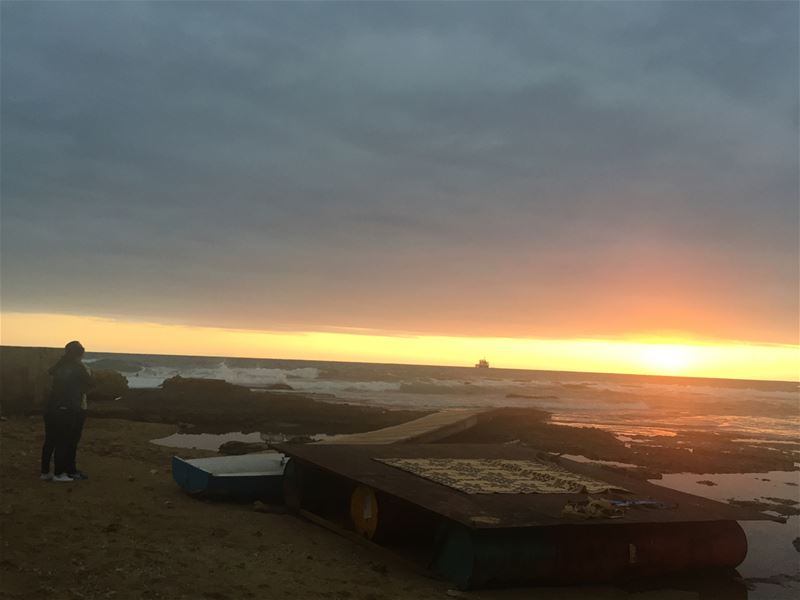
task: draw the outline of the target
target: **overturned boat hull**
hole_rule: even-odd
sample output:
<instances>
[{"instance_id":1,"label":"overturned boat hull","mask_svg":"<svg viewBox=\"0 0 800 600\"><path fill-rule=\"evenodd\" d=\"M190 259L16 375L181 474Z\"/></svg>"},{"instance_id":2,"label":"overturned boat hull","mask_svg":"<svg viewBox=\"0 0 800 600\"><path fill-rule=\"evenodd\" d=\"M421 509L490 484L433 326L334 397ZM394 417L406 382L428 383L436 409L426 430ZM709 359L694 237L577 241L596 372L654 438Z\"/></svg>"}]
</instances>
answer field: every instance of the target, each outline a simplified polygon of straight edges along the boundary
<instances>
[{"instance_id":1,"label":"overturned boat hull","mask_svg":"<svg viewBox=\"0 0 800 600\"><path fill-rule=\"evenodd\" d=\"M172 472L174 481L185 491L193 495L202 495L241 500L261 500L269 502L277 502L281 500L283 475L285 459L280 453L260 453L255 454L194 459L184 459L175 455L172 460Z\"/></svg>"}]
</instances>

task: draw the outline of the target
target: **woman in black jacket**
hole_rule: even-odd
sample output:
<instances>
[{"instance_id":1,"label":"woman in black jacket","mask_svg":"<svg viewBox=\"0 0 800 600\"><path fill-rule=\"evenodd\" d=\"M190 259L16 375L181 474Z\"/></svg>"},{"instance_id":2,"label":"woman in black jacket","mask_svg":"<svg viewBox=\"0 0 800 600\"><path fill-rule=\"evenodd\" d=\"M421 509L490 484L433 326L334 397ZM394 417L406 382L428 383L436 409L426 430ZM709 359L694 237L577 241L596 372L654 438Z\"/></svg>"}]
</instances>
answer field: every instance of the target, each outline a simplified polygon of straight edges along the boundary
<instances>
[{"instance_id":1,"label":"woman in black jacket","mask_svg":"<svg viewBox=\"0 0 800 600\"><path fill-rule=\"evenodd\" d=\"M41 471L41 479L66 482L75 480L68 474L71 467L74 471L74 454L77 441L76 437L78 420L82 407L85 402L85 394L92 385L91 375L81 361L85 351L79 341L71 341L65 347L65 353L49 371L53 380L52 389L44 409L45 439L42 450ZM50 475L50 457L55 454L54 476Z\"/></svg>"}]
</instances>

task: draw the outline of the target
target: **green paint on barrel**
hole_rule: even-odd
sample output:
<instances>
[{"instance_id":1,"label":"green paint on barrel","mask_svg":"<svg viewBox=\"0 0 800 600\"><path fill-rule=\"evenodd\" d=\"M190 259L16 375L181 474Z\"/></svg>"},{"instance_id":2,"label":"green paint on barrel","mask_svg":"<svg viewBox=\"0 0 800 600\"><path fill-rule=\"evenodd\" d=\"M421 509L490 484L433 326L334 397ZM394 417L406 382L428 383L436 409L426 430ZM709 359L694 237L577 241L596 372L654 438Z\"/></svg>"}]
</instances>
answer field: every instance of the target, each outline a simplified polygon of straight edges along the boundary
<instances>
[{"instance_id":1,"label":"green paint on barrel","mask_svg":"<svg viewBox=\"0 0 800 600\"><path fill-rule=\"evenodd\" d=\"M732 568L738 565L746 554L746 538L738 523L731 521L695 523L595 525L581 524L545 527L497 529L474 529L449 521L440 530L433 566L438 572L464 589L531 583L607 582L630 577L644 577L706 569Z\"/></svg>"},{"instance_id":2,"label":"green paint on barrel","mask_svg":"<svg viewBox=\"0 0 800 600\"><path fill-rule=\"evenodd\" d=\"M487 587L504 582L530 579L536 575L538 564L549 564L554 560L557 549L549 540L543 528L526 530L514 529L472 529L451 521L443 526L439 540L439 550L434 561L434 569L463 589Z\"/></svg>"}]
</instances>

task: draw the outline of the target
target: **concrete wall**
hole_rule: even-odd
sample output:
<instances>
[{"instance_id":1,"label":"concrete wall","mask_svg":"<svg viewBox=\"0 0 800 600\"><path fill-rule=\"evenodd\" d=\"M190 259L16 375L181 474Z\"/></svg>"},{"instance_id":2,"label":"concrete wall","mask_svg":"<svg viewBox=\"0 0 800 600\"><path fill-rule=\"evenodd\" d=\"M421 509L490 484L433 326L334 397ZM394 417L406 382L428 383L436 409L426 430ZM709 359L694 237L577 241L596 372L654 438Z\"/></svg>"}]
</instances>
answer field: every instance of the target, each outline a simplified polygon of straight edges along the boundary
<instances>
[{"instance_id":1,"label":"concrete wall","mask_svg":"<svg viewBox=\"0 0 800 600\"><path fill-rule=\"evenodd\" d=\"M39 411L49 390L50 380L47 371L59 358L64 353L62 348L39 348L0 346L0 415L24 414Z\"/></svg>"}]
</instances>

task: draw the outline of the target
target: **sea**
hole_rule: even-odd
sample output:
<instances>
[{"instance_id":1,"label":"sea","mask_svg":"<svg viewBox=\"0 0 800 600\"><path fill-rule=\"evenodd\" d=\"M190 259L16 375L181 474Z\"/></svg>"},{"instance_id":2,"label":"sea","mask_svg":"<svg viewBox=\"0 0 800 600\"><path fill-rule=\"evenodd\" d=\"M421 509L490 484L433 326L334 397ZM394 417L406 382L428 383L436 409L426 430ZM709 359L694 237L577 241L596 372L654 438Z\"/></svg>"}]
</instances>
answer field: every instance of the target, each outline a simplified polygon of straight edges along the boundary
<instances>
[{"instance_id":1,"label":"sea","mask_svg":"<svg viewBox=\"0 0 800 600\"><path fill-rule=\"evenodd\" d=\"M267 359L93 353L87 355L86 363L112 364L125 375L131 388L155 388L172 376L219 379L258 390L268 389L279 384L326 401L405 409L428 409L490 407L534 407L552 412L554 422L567 425L584 424L608 429L621 436L674 435L677 430L710 430L736 432L744 441L800 442L800 385L796 382L729 380L488 368L360 363Z\"/></svg>"},{"instance_id":2,"label":"sea","mask_svg":"<svg viewBox=\"0 0 800 600\"><path fill-rule=\"evenodd\" d=\"M640 443L680 434L721 432L745 445L782 449L792 454L800 468L800 387L797 382L732 380L487 368L334 362L294 360L92 353L85 358L88 365L113 366L125 375L131 388L154 388L172 376L220 379L256 390L311 396L323 401L384 407L388 409L432 409L478 407L530 407L550 411L552 423L568 426L590 426L607 430L625 443ZM743 523L750 547L747 560L737 569L742 577L751 579L748 600L800 598L800 516L790 516L785 523L763 522ZM780 497L800 505L800 470L758 473L708 474L686 473L667 474L654 483L722 501L733 498L745 500ZM254 434L231 433L227 436L197 436L216 445L227 439L251 440ZM166 443L181 445L179 433ZM713 486L697 483L712 480Z\"/></svg>"}]
</instances>

